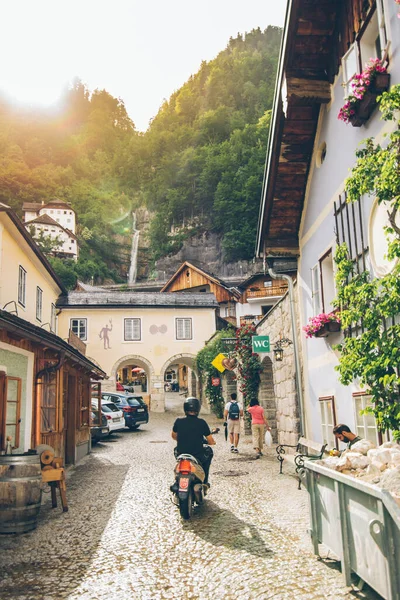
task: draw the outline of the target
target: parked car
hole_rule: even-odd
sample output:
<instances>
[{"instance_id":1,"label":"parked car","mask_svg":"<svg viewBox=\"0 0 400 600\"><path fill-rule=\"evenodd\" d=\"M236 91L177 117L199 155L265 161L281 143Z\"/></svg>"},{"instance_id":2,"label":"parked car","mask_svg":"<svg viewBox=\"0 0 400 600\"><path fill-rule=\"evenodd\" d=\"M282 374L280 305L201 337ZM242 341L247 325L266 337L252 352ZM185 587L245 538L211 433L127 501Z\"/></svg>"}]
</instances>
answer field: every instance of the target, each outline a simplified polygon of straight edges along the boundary
<instances>
[{"instance_id":1,"label":"parked car","mask_svg":"<svg viewBox=\"0 0 400 600\"><path fill-rule=\"evenodd\" d=\"M101 416L101 425L91 425L90 429L91 431L91 436L92 446L106 437L110 434L110 430L108 424L107 417L103 414ZM98 423L98 408L94 409L94 404L93 402L91 415L92 423Z\"/></svg>"},{"instance_id":2,"label":"parked car","mask_svg":"<svg viewBox=\"0 0 400 600\"><path fill-rule=\"evenodd\" d=\"M142 424L148 423L149 419L149 413L148 408L143 399L143 397L137 394L132 394L115 392L103 392L102 397L103 401L111 402L118 406L123 411L126 425L129 429L133 430L138 428Z\"/></svg>"},{"instance_id":3,"label":"parked car","mask_svg":"<svg viewBox=\"0 0 400 600\"><path fill-rule=\"evenodd\" d=\"M123 429L125 425L124 420L124 414L122 410L111 401L107 401L102 398L101 405L101 409L102 413L106 418L110 433L117 430ZM97 408L97 399L92 401L92 408Z\"/></svg>"}]
</instances>

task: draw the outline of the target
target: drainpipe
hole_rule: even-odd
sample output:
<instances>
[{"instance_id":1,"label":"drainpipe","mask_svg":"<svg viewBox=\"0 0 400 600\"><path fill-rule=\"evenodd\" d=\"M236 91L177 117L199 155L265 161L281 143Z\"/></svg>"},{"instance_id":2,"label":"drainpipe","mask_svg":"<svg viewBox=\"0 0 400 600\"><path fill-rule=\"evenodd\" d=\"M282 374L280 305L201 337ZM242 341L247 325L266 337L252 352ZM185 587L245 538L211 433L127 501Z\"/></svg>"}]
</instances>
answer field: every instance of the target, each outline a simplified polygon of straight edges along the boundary
<instances>
[{"instance_id":1,"label":"drainpipe","mask_svg":"<svg viewBox=\"0 0 400 600\"><path fill-rule=\"evenodd\" d=\"M277 273L268 264L268 274L274 279L284 279L288 284L292 332L295 363L295 377L296 391L299 402L300 432L300 436L304 436L306 431L305 422L304 402L301 383L301 371L299 355L296 325L296 320L294 304L294 292L293 281L291 277L285 274Z\"/></svg>"}]
</instances>

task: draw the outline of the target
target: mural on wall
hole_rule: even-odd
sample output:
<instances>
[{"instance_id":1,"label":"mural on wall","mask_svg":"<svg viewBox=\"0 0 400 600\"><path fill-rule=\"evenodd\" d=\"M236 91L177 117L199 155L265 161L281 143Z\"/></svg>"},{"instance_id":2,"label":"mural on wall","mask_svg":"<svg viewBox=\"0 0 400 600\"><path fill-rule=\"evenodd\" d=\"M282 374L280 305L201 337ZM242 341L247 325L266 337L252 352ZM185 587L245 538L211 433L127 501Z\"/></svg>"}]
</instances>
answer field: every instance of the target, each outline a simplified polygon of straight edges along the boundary
<instances>
[{"instance_id":1,"label":"mural on wall","mask_svg":"<svg viewBox=\"0 0 400 600\"><path fill-rule=\"evenodd\" d=\"M109 327L107 323L99 332L99 336L103 341L103 345L104 349L111 349L110 344L109 334L112 330L112 319L110 319L109 322Z\"/></svg>"},{"instance_id":2,"label":"mural on wall","mask_svg":"<svg viewBox=\"0 0 400 600\"><path fill-rule=\"evenodd\" d=\"M158 326L154 324L152 325L151 325L149 329L150 333L154 335L155 334L159 332L162 334L164 334L166 333L168 329L166 325L164 324Z\"/></svg>"}]
</instances>

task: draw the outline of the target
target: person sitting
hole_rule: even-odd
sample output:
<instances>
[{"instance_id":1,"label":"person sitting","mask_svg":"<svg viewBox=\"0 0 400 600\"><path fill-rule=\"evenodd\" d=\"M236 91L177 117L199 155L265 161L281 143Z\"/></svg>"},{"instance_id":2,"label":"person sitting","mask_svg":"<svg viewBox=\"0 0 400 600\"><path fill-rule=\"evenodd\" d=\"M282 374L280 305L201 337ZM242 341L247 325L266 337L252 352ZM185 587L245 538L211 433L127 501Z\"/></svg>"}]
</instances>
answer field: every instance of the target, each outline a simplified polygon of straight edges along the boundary
<instances>
[{"instance_id":1,"label":"person sitting","mask_svg":"<svg viewBox=\"0 0 400 600\"><path fill-rule=\"evenodd\" d=\"M333 428L333 433L337 439L343 442L347 443L346 450L350 450L353 445L357 442L363 439L351 432L350 428L344 424L339 424Z\"/></svg>"},{"instance_id":2,"label":"person sitting","mask_svg":"<svg viewBox=\"0 0 400 600\"><path fill-rule=\"evenodd\" d=\"M176 457L182 454L189 454L196 458L204 469L205 475L204 484L209 485L209 472L213 454L212 448L204 448L205 438L209 447L216 444L209 427L207 423L204 419L198 417L200 410L200 403L198 399L194 397L189 397L184 401L183 408L186 416L175 420L171 434L172 438L178 442L175 451Z\"/></svg>"}]
</instances>

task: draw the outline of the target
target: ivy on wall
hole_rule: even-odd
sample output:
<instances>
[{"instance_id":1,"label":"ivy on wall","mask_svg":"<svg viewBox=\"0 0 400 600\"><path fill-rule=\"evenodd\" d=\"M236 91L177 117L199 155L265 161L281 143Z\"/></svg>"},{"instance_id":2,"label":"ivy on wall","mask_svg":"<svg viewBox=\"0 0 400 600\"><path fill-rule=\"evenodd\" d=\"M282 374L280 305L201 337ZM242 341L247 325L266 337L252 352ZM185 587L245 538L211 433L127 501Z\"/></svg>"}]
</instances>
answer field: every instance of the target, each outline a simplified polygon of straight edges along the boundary
<instances>
[{"instance_id":1,"label":"ivy on wall","mask_svg":"<svg viewBox=\"0 0 400 600\"><path fill-rule=\"evenodd\" d=\"M243 395L244 407L248 406L252 400L258 398L258 394L260 382L260 373L261 365L259 355L252 352L252 338L256 333L255 325L247 324L240 327L236 333L236 341L235 350L238 363L238 376L239 388Z\"/></svg>"},{"instance_id":2,"label":"ivy on wall","mask_svg":"<svg viewBox=\"0 0 400 600\"><path fill-rule=\"evenodd\" d=\"M366 410L374 415L381 431L392 429L395 439L400 439L400 263L396 264L392 271L380 278L373 278L370 272L356 273L345 243L337 248L335 260L337 266L336 281L337 296L336 305L341 311L342 328L349 330L362 323L361 334L347 336L336 348L340 350L338 370L340 381L345 385L349 385L356 379L371 393L372 406ZM363 148L356 152L357 161L345 185L348 201L354 202L364 195L374 196L387 210L390 225L384 228L388 244L388 260L400 259L400 231L396 218L400 203L400 84L382 95L379 100L382 118L387 121L396 121L397 127L388 137L388 144L383 148L371 138L366 140Z\"/></svg>"},{"instance_id":3,"label":"ivy on wall","mask_svg":"<svg viewBox=\"0 0 400 600\"><path fill-rule=\"evenodd\" d=\"M217 386L212 386L212 379L217 377L221 380L221 373L211 364L215 357L220 353L225 353L225 348L223 342L223 338L230 338L235 337L235 329L228 328L218 332L213 338L211 342L207 343L203 349L199 351L196 357L196 364L201 380L204 385L205 394L213 411L219 418L223 417L225 401L222 392L222 388L221 384Z\"/></svg>"}]
</instances>

